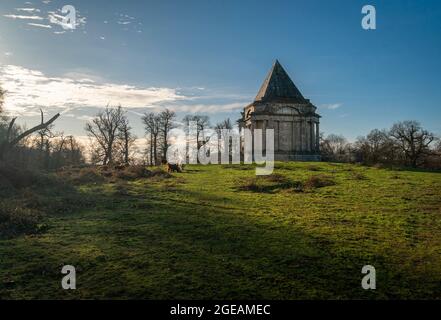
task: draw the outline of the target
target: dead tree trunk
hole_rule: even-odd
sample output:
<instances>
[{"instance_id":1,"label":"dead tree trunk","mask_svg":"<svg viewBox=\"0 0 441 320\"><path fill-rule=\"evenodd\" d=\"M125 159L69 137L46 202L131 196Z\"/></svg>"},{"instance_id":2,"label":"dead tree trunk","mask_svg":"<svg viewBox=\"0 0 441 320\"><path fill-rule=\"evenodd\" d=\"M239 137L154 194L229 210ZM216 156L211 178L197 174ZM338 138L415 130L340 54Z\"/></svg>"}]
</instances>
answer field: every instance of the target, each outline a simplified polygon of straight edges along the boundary
<instances>
[{"instance_id":1,"label":"dead tree trunk","mask_svg":"<svg viewBox=\"0 0 441 320\"><path fill-rule=\"evenodd\" d=\"M58 113L46 122L44 122L30 129L25 131L13 139L11 141L10 137L16 118L13 118L9 124L8 129L8 131L6 137L7 137L0 147L0 160L4 159L5 154L22 140L35 132L40 130L45 129L55 121L60 115L59 113Z\"/></svg>"}]
</instances>

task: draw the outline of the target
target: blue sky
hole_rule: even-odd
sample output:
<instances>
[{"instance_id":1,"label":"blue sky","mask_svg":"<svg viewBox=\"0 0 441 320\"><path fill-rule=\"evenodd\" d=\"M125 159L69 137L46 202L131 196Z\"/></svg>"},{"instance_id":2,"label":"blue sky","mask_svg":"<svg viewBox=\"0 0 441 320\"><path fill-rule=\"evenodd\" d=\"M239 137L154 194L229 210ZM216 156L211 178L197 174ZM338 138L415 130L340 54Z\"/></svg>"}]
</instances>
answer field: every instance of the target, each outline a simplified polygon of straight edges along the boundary
<instances>
[{"instance_id":1,"label":"blue sky","mask_svg":"<svg viewBox=\"0 0 441 320\"><path fill-rule=\"evenodd\" d=\"M441 135L441 1L366 1L347 0L307 1L208 1L121 1L102 0L88 1L24 1L2 0L0 4L0 83L10 92L6 106L10 112L21 115L21 120L30 124L38 120L37 111L42 106L49 114L60 110L63 114L57 125L57 130L84 136L84 123L108 103L126 106L137 135L142 136L142 127L139 116L142 112L169 107L177 111L180 116L190 112L207 113L214 123L226 117L237 119L242 106L252 101L274 60L278 58L303 94L317 106L322 117L321 129L325 132L342 134L351 139L367 133L372 129L389 127L396 121L412 119L420 121L425 127ZM71 31L63 30L54 18L65 4L72 4L77 11L78 28ZM368 31L361 28L361 8L366 4L374 5L377 12L377 29Z\"/></svg>"}]
</instances>

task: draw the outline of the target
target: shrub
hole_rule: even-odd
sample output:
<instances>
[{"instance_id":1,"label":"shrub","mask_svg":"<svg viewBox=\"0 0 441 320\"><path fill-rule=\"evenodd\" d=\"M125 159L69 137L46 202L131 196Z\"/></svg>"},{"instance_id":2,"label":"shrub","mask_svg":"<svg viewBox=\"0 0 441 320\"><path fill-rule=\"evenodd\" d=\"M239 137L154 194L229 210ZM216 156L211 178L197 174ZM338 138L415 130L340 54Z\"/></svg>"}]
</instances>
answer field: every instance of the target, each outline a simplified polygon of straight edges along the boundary
<instances>
[{"instance_id":1,"label":"shrub","mask_svg":"<svg viewBox=\"0 0 441 320\"><path fill-rule=\"evenodd\" d=\"M115 170L115 177L126 180L134 180L144 178L151 176L151 171L147 170L145 166L139 165L135 165L133 166L128 166L121 170Z\"/></svg>"},{"instance_id":2,"label":"shrub","mask_svg":"<svg viewBox=\"0 0 441 320\"><path fill-rule=\"evenodd\" d=\"M62 178L67 179L73 183L78 185L83 184L97 183L101 183L105 180L104 176L100 170L94 167L85 167L83 168L70 168L66 170L61 170L57 172L57 175Z\"/></svg>"},{"instance_id":3,"label":"shrub","mask_svg":"<svg viewBox=\"0 0 441 320\"><path fill-rule=\"evenodd\" d=\"M118 196L125 196L129 195L127 187L127 183L122 183L120 182L115 185L115 187L114 194Z\"/></svg>"},{"instance_id":4,"label":"shrub","mask_svg":"<svg viewBox=\"0 0 441 320\"><path fill-rule=\"evenodd\" d=\"M274 174L264 176L260 176L261 178L271 182L284 183L289 182L289 179L281 174L273 173Z\"/></svg>"},{"instance_id":5,"label":"shrub","mask_svg":"<svg viewBox=\"0 0 441 320\"><path fill-rule=\"evenodd\" d=\"M0 184L3 188L9 185L17 189L25 188L32 186L45 186L51 182L49 176L32 171L27 169L21 168L20 169L2 162L0 162Z\"/></svg>"},{"instance_id":6,"label":"shrub","mask_svg":"<svg viewBox=\"0 0 441 320\"><path fill-rule=\"evenodd\" d=\"M172 177L173 176L169 173L163 170L163 169L158 168L153 170L150 173L150 177L153 177L158 180L161 179L167 179Z\"/></svg>"},{"instance_id":7,"label":"shrub","mask_svg":"<svg viewBox=\"0 0 441 320\"><path fill-rule=\"evenodd\" d=\"M250 178L243 181L243 182L238 188L239 190L244 191L263 192L265 191L265 186L259 184L256 178Z\"/></svg>"},{"instance_id":8,"label":"shrub","mask_svg":"<svg viewBox=\"0 0 441 320\"><path fill-rule=\"evenodd\" d=\"M81 207L86 207L90 206L91 200L78 193L73 186L65 182L71 180L71 174L76 178L84 179L85 173L90 174L91 169L87 168L75 170L64 171L58 176L36 172L25 169L19 169L12 166L0 162L0 237L10 238L22 234L30 234L38 231L42 231L40 221L43 215L65 213L71 212Z\"/></svg>"},{"instance_id":9,"label":"shrub","mask_svg":"<svg viewBox=\"0 0 441 320\"><path fill-rule=\"evenodd\" d=\"M221 168L226 169L244 170L253 170L257 167L256 166L255 164L226 164L221 166L223 167Z\"/></svg>"},{"instance_id":10,"label":"shrub","mask_svg":"<svg viewBox=\"0 0 441 320\"><path fill-rule=\"evenodd\" d=\"M322 175L313 175L308 178L305 182L305 187L310 189L323 187L335 185L336 184L334 178L330 176Z\"/></svg>"},{"instance_id":11,"label":"shrub","mask_svg":"<svg viewBox=\"0 0 441 320\"><path fill-rule=\"evenodd\" d=\"M40 215L38 211L27 208L22 207L17 204L9 204L5 202L0 202L0 238L9 238L25 233L34 233L38 232L41 225L39 225Z\"/></svg>"},{"instance_id":12,"label":"shrub","mask_svg":"<svg viewBox=\"0 0 441 320\"><path fill-rule=\"evenodd\" d=\"M316 165L308 165L306 168L307 170L312 171L321 171L321 168Z\"/></svg>"},{"instance_id":13,"label":"shrub","mask_svg":"<svg viewBox=\"0 0 441 320\"><path fill-rule=\"evenodd\" d=\"M366 180L368 179L367 176L360 172L352 172L351 177L356 180Z\"/></svg>"},{"instance_id":14,"label":"shrub","mask_svg":"<svg viewBox=\"0 0 441 320\"><path fill-rule=\"evenodd\" d=\"M273 174L266 176L259 176L251 178L246 179L239 185L238 189L242 191L263 192L271 192L277 190L292 189L295 191L303 191L303 184L298 181L292 181L286 177L282 175L278 174Z\"/></svg>"}]
</instances>

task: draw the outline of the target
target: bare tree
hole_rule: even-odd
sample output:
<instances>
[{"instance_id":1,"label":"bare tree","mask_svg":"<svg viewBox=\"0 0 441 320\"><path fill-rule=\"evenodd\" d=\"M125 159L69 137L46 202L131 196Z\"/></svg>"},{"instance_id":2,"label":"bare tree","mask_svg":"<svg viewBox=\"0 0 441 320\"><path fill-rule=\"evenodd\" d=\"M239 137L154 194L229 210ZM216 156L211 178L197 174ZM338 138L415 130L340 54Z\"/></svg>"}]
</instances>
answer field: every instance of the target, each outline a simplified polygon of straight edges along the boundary
<instances>
[{"instance_id":1,"label":"bare tree","mask_svg":"<svg viewBox=\"0 0 441 320\"><path fill-rule=\"evenodd\" d=\"M56 137L52 139L51 144L51 168L59 168L68 165L76 165L83 164L85 160L83 147L78 142L72 135L66 136L62 133L58 133Z\"/></svg>"},{"instance_id":2,"label":"bare tree","mask_svg":"<svg viewBox=\"0 0 441 320\"><path fill-rule=\"evenodd\" d=\"M95 140L97 144L93 146L94 158L101 161L103 165L113 164L115 153L115 146L117 142L119 130L124 117L124 113L121 106L114 108L107 106L104 111L100 112L92 121L87 123L85 129L90 137Z\"/></svg>"},{"instance_id":3,"label":"bare tree","mask_svg":"<svg viewBox=\"0 0 441 320\"><path fill-rule=\"evenodd\" d=\"M229 130L233 129L233 126L230 119L228 118L220 122L215 125L215 129L218 133L222 132L219 130L225 129Z\"/></svg>"},{"instance_id":4,"label":"bare tree","mask_svg":"<svg viewBox=\"0 0 441 320\"><path fill-rule=\"evenodd\" d=\"M168 109L166 109L160 113L158 118L159 124L159 128L161 135L161 144L162 156L163 160L165 160L167 155L167 151L169 146L168 140L170 131L174 128L175 128L174 120L176 116L175 112Z\"/></svg>"},{"instance_id":5,"label":"bare tree","mask_svg":"<svg viewBox=\"0 0 441 320\"><path fill-rule=\"evenodd\" d=\"M221 153L222 147L220 143L221 143L221 139L225 141L227 137L224 135L228 136L233 128L233 126L230 119L228 118L216 124L214 128L217 134L218 140L218 149L219 151L218 156L219 164L221 161ZM230 157L231 151L230 153L232 143L229 140L228 145L228 149L229 155Z\"/></svg>"},{"instance_id":6,"label":"bare tree","mask_svg":"<svg viewBox=\"0 0 441 320\"><path fill-rule=\"evenodd\" d=\"M145 133L149 136L150 150L150 165L157 165L158 157L157 158L158 152L157 154L158 148L158 138L160 131L160 125L159 116L154 113L145 113L142 119L145 126Z\"/></svg>"},{"instance_id":7,"label":"bare tree","mask_svg":"<svg viewBox=\"0 0 441 320\"><path fill-rule=\"evenodd\" d=\"M189 140L193 138L189 136L189 131L191 122L195 123L196 127L196 144L198 151L202 145L204 145L207 141L204 132L205 129L209 128L210 124L209 117L201 115L186 115L182 120L184 123L184 130L187 134L186 153L187 161L189 161L190 153L189 145L190 141Z\"/></svg>"},{"instance_id":8,"label":"bare tree","mask_svg":"<svg viewBox=\"0 0 441 320\"><path fill-rule=\"evenodd\" d=\"M136 136L132 135L131 129L132 129L126 116L122 117L121 122L119 130L119 143L118 141L121 157L121 162L125 164L125 165L129 165L131 158L131 151L136 140Z\"/></svg>"},{"instance_id":9,"label":"bare tree","mask_svg":"<svg viewBox=\"0 0 441 320\"><path fill-rule=\"evenodd\" d=\"M43 120L39 125L20 133L13 137L13 133L15 128L15 122L17 118L15 117L11 119L7 127L5 138L3 140L0 145L0 159L3 159L5 154L12 148L18 144L21 141L32 134L38 131L43 130L49 127L61 114L57 114L45 122Z\"/></svg>"},{"instance_id":10,"label":"bare tree","mask_svg":"<svg viewBox=\"0 0 441 320\"><path fill-rule=\"evenodd\" d=\"M3 112L3 108L4 100L5 92L0 86L0 116L1 116Z\"/></svg>"},{"instance_id":11,"label":"bare tree","mask_svg":"<svg viewBox=\"0 0 441 320\"><path fill-rule=\"evenodd\" d=\"M5 91L0 87L0 148L6 138L7 126L6 120L7 120L3 113L3 107Z\"/></svg>"},{"instance_id":12,"label":"bare tree","mask_svg":"<svg viewBox=\"0 0 441 320\"><path fill-rule=\"evenodd\" d=\"M407 163L413 167L417 167L424 155L428 155L430 151L429 145L436 139L434 135L421 127L420 123L416 121L405 121L394 124L390 131L390 135L402 152Z\"/></svg>"},{"instance_id":13,"label":"bare tree","mask_svg":"<svg viewBox=\"0 0 441 320\"><path fill-rule=\"evenodd\" d=\"M395 147L386 130L382 130L374 129L365 137L358 137L354 145L356 151L359 156L359 161L366 163L380 163L391 162L395 160Z\"/></svg>"},{"instance_id":14,"label":"bare tree","mask_svg":"<svg viewBox=\"0 0 441 320\"><path fill-rule=\"evenodd\" d=\"M43 128L37 132L39 139L37 143L38 149L39 150L41 163L42 163L44 168L47 169L49 168L50 157L51 147L50 143L50 139L55 137L55 136L52 132L53 126L55 125L51 124L46 127ZM42 110L40 109L41 120L41 124L45 123L44 122L44 115Z\"/></svg>"},{"instance_id":15,"label":"bare tree","mask_svg":"<svg viewBox=\"0 0 441 320\"><path fill-rule=\"evenodd\" d=\"M321 139L320 148L322 155L325 160L336 161L347 161L348 156L349 146L348 142L344 136L334 134L330 134L326 137Z\"/></svg>"},{"instance_id":16,"label":"bare tree","mask_svg":"<svg viewBox=\"0 0 441 320\"><path fill-rule=\"evenodd\" d=\"M206 138L204 132L204 130L209 128L210 124L209 117L207 116L202 116L198 115L194 117L195 122L196 120L197 130L197 136L198 148L202 145L206 143Z\"/></svg>"},{"instance_id":17,"label":"bare tree","mask_svg":"<svg viewBox=\"0 0 441 320\"><path fill-rule=\"evenodd\" d=\"M435 148L434 147L435 152L439 155L441 155L441 139L438 138Z\"/></svg>"},{"instance_id":18,"label":"bare tree","mask_svg":"<svg viewBox=\"0 0 441 320\"><path fill-rule=\"evenodd\" d=\"M183 121L186 125L187 129L190 123L190 122L194 122L196 125L196 141L198 149L199 147L205 143L204 130L208 128L210 125L209 117L208 116L198 115L186 115L183 119Z\"/></svg>"},{"instance_id":19,"label":"bare tree","mask_svg":"<svg viewBox=\"0 0 441 320\"><path fill-rule=\"evenodd\" d=\"M17 117L9 118L2 114L2 108L5 91L0 88L0 158L2 159L13 160L15 165L24 165L40 169L57 168L64 165L82 163L84 160L82 149L72 136L65 138L63 133L52 133L54 121L61 115L57 114L45 122L43 110L40 109L41 118L40 124L30 129L16 124Z\"/></svg>"}]
</instances>

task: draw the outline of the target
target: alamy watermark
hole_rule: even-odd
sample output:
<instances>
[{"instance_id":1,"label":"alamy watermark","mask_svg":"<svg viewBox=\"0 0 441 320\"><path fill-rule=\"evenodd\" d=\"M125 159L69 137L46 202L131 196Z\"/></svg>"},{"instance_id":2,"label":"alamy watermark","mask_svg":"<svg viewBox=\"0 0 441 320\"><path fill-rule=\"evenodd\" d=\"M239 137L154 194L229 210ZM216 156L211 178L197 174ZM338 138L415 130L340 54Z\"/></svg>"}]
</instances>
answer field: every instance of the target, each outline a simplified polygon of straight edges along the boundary
<instances>
[{"instance_id":1,"label":"alamy watermark","mask_svg":"<svg viewBox=\"0 0 441 320\"><path fill-rule=\"evenodd\" d=\"M362 19L361 21L361 25L364 30L376 30L376 8L372 5L366 5L362 7L361 13L365 15Z\"/></svg>"},{"instance_id":2,"label":"alamy watermark","mask_svg":"<svg viewBox=\"0 0 441 320\"><path fill-rule=\"evenodd\" d=\"M71 5L65 5L64 7L63 5L61 12L64 16L60 16L59 18L61 18L61 22L59 23L64 30L72 30L76 29L77 23L76 18L77 16L75 7Z\"/></svg>"},{"instance_id":3,"label":"alamy watermark","mask_svg":"<svg viewBox=\"0 0 441 320\"><path fill-rule=\"evenodd\" d=\"M76 271L74 266L70 265L66 265L62 267L61 273L67 275L62 278L61 284L62 288L66 290L72 290L76 289Z\"/></svg>"},{"instance_id":4,"label":"alamy watermark","mask_svg":"<svg viewBox=\"0 0 441 320\"><path fill-rule=\"evenodd\" d=\"M370 265L364 265L362 269L361 274L366 274L363 278L361 284L362 288L366 290L375 290L376 288L376 271L374 266Z\"/></svg>"},{"instance_id":5,"label":"alamy watermark","mask_svg":"<svg viewBox=\"0 0 441 320\"><path fill-rule=\"evenodd\" d=\"M218 130L208 129L198 131L197 122L190 122L186 128L182 129L174 129L172 133L173 137L170 145L167 150L166 158L168 163L173 164L242 164L250 164L265 165L256 167L256 175L269 175L273 172L274 166L274 129L268 129L265 130L244 128L240 130L234 129L222 129Z\"/></svg>"}]
</instances>

